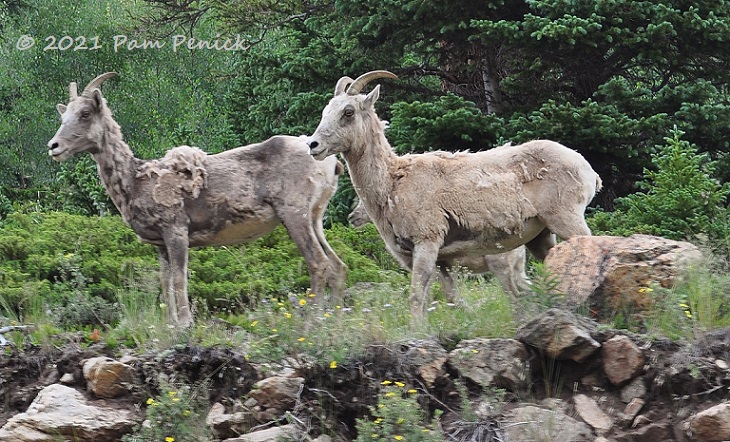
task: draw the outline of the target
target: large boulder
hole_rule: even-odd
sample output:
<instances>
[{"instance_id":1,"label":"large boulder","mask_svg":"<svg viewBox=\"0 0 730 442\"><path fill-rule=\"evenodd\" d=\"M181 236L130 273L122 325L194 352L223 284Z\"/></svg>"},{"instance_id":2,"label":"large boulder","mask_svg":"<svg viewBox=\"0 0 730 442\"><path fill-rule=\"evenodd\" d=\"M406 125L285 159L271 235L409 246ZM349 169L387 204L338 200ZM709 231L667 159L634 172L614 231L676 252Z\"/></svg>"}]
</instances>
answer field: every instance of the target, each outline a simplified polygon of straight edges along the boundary
<instances>
[{"instance_id":1,"label":"large boulder","mask_svg":"<svg viewBox=\"0 0 730 442\"><path fill-rule=\"evenodd\" d=\"M593 314L600 318L608 317L617 310L645 311L653 304L652 287L671 287L684 270L703 259L699 249L691 243L671 240L655 236L635 234L629 237L595 236L575 237L562 242L551 249L545 260L545 268L560 281L557 290L566 295L571 304L587 306Z\"/></svg>"},{"instance_id":2,"label":"large boulder","mask_svg":"<svg viewBox=\"0 0 730 442\"><path fill-rule=\"evenodd\" d=\"M72 388L59 384L52 384L41 391L27 410L10 418L0 430L0 441L29 442L51 442L68 439L78 442L109 441L110 442L119 441L124 434L131 432L135 423L135 416L132 411L120 408L111 408L103 402L93 402L86 400L83 394Z\"/></svg>"}]
</instances>

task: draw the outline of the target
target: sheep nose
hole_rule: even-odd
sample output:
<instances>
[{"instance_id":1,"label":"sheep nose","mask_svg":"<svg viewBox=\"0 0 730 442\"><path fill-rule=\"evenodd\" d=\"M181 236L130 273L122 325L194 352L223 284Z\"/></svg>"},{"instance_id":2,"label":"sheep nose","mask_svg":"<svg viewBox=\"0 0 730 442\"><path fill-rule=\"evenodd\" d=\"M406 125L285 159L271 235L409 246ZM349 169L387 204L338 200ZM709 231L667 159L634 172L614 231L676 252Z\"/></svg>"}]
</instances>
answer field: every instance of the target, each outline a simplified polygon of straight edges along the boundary
<instances>
[{"instance_id":1,"label":"sheep nose","mask_svg":"<svg viewBox=\"0 0 730 442\"><path fill-rule=\"evenodd\" d=\"M311 149L313 149L317 148L319 144L318 142L314 140L311 140L307 143L311 151Z\"/></svg>"},{"instance_id":2,"label":"sheep nose","mask_svg":"<svg viewBox=\"0 0 730 442\"><path fill-rule=\"evenodd\" d=\"M49 143L49 148L52 150L57 148L58 146L58 142L52 142L54 143Z\"/></svg>"}]
</instances>

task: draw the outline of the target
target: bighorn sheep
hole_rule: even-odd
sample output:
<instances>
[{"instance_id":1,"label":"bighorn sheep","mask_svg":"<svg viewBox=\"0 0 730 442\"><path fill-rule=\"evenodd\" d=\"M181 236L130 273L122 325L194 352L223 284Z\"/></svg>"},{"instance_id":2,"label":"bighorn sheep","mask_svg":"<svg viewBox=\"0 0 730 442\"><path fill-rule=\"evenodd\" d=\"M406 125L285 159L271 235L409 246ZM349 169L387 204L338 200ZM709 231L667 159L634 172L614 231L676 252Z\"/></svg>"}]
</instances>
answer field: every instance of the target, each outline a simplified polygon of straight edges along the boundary
<instances>
[{"instance_id":1,"label":"bighorn sheep","mask_svg":"<svg viewBox=\"0 0 730 442\"><path fill-rule=\"evenodd\" d=\"M530 283L525 271L526 259L526 246L520 246L512 250L502 253L492 255L462 256L447 262L437 262L440 273L442 289L448 301L454 302L457 297L456 287L451 270L455 268L464 268L473 273L478 274L492 272L500 283L505 293L509 295L514 299L530 290ZM372 222L363 204L358 198L357 205L348 216L349 222L356 228Z\"/></svg>"},{"instance_id":2,"label":"bighorn sheep","mask_svg":"<svg viewBox=\"0 0 730 442\"><path fill-rule=\"evenodd\" d=\"M89 152L96 163L103 184L125 221L135 232L140 240L158 246L163 302L167 303L168 319L173 325L190 326L193 320L187 294L188 248L197 246L238 244L251 241L271 231L282 222L307 263L313 293L322 298L327 284L333 297L341 297L345 285L346 267L326 241L322 226L322 218L343 167L335 158L324 163L313 160L303 137L275 136L263 142L237 148L210 156L198 148L183 146L173 148L160 160L145 161L134 157L99 89L101 83L117 74L106 73L92 80L79 96L76 83L70 83L70 100L68 105L59 104L57 108L61 116L61 126L48 144L53 160L63 161L78 153Z\"/></svg>"},{"instance_id":3,"label":"bighorn sheep","mask_svg":"<svg viewBox=\"0 0 730 442\"><path fill-rule=\"evenodd\" d=\"M318 126L307 142L314 157L320 160L339 152L345 159L355 189L390 251L403 266L412 272L410 291L411 314L418 320L424 319L429 286L438 262L447 262L462 256L501 253L525 244L537 259L543 259L555 242L555 234L564 239L579 235L591 235L584 218L584 210L602 184L600 178L585 159L575 151L553 141L540 140L514 146L508 145L477 153L454 153L438 152L397 156L385 137L384 124L377 116L374 106L379 96L379 84L367 95L359 94L365 85L377 78L398 78L388 71L372 71L353 80L344 76L336 84L334 96L324 109Z\"/></svg>"}]
</instances>

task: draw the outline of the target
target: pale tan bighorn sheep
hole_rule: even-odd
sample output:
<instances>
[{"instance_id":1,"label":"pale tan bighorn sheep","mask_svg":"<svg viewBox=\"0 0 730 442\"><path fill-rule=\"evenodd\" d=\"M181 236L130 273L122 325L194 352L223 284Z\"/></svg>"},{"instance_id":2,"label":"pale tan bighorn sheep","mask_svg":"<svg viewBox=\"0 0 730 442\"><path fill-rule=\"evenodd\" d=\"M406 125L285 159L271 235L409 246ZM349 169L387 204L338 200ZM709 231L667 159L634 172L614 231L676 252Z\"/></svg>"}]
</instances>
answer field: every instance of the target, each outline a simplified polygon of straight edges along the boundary
<instances>
[{"instance_id":1,"label":"pale tan bighorn sheep","mask_svg":"<svg viewBox=\"0 0 730 442\"><path fill-rule=\"evenodd\" d=\"M502 253L491 255L462 256L449 261L443 261L437 262L442 286L442 290L448 301L457 302L457 291L452 271L459 268L464 268L474 274L493 273L506 293L514 300L521 295L529 292L531 286L525 270L526 262L526 247L522 245L512 250ZM357 228L372 222L361 200L357 198L357 204L348 216L349 222Z\"/></svg>"},{"instance_id":2,"label":"pale tan bighorn sheep","mask_svg":"<svg viewBox=\"0 0 730 442\"><path fill-rule=\"evenodd\" d=\"M502 253L525 244L537 259L543 259L555 242L554 233L563 239L591 233L584 219L584 210L602 184L600 178L580 154L556 142L540 140L514 146L508 145L477 153L454 153L438 152L397 156L385 137L384 124L377 116L374 106L379 96L379 84L368 95L360 94L364 86L378 78L398 78L388 71L372 71L353 80L345 76L337 82L334 95L323 111L320 123L307 142L314 157L320 160L339 152L345 159L355 189L390 251L403 266L412 272L410 295L411 312L416 320L424 320L429 286L438 262L446 262L463 256Z\"/></svg>"},{"instance_id":3,"label":"pale tan bighorn sheep","mask_svg":"<svg viewBox=\"0 0 730 442\"><path fill-rule=\"evenodd\" d=\"M189 327L193 321L187 294L188 248L196 246L240 244L251 241L271 231L282 222L307 263L313 293L322 298L328 284L333 297L340 298L345 286L346 267L326 241L322 226L323 215L343 167L335 158L325 163L314 160L309 154L304 137L276 136L263 142L237 148L210 156L198 148L183 146L173 148L160 160L145 161L134 157L98 87L116 73L107 73L93 79L79 96L76 83L70 83L70 102L56 106L61 116L61 126L48 144L50 156L59 162L81 152L89 152L97 164L102 183L127 224L135 231L141 241L158 247L163 297L171 324Z\"/></svg>"}]
</instances>

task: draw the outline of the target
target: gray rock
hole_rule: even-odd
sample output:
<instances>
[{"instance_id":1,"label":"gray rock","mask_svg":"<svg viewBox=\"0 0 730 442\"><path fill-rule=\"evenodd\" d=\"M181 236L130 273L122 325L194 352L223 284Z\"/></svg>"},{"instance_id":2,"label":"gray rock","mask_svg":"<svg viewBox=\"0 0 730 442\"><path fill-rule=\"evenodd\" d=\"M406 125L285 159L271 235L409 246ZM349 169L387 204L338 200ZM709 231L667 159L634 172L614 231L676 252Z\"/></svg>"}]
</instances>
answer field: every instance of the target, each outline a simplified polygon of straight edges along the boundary
<instances>
[{"instance_id":1,"label":"gray rock","mask_svg":"<svg viewBox=\"0 0 730 442\"><path fill-rule=\"evenodd\" d=\"M449 355L449 364L461 374L459 375L485 387L493 386L513 389L526 387L529 380L527 375L529 355L525 346L521 342L510 339L484 339L480 338L461 341Z\"/></svg>"},{"instance_id":2,"label":"gray rock","mask_svg":"<svg viewBox=\"0 0 730 442\"><path fill-rule=\"evenodd\" d=\"M43 389L25 412L12 416L0 430L0 440L18 442L53 442L67 438L77 442L112 441L120 440L122 435L131 431L135 423L134 413L129 410L104 406L87 401L83 395L75 389L59 384L53 384Z\"/></svg>"}]
</instances>

